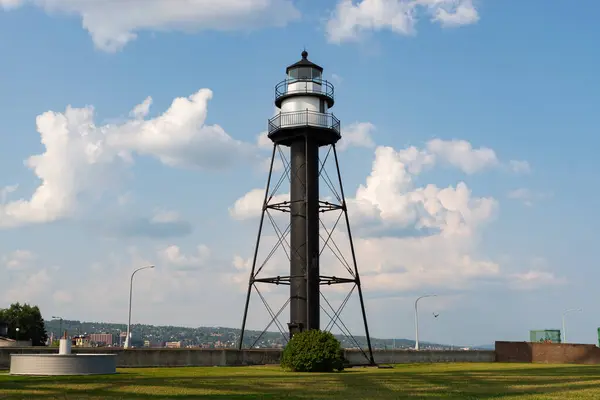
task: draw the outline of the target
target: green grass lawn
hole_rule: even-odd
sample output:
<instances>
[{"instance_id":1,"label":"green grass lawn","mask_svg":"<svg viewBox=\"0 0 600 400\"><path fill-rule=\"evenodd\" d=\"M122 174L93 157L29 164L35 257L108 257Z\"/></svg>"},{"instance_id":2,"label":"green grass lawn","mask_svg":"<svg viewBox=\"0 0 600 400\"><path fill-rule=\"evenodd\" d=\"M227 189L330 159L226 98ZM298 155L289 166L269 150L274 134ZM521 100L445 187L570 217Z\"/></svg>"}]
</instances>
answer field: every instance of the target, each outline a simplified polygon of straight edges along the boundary
<instances>
[{"instance_id":1,"label":"green grass lawn","mask_svg":"<svg viewBox=\"0 0 600 400\"><path fill-rule=\"evenodd\" d=\"M228 367L120 369L118 375L69 377L17 377L0 373L0 399L211 399L335 399L343 400L366 399L550 399L600 399L600 366L520 364L420 364L416 365L401 365L391 369L359 368L331 374L299 374L282 372L278 367Z\"/></svg>"}]
</instances>

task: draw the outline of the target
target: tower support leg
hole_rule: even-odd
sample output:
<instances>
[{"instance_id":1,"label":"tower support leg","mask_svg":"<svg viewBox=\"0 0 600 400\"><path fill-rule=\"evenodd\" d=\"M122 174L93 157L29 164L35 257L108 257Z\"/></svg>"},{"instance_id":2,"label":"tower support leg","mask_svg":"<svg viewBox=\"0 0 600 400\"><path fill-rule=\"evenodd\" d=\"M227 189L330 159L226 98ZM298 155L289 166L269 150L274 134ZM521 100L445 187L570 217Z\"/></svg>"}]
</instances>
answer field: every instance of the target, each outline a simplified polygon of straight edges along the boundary
<instances>
[{"instance_id":1,"label":"tower support leg","mask_svg":"<svg viewBox=\"0 0 600 400\"><path fill-rule=\"evenodd\" d=\"M250 297L254 283L256 265L262 230L269 197L270 184L272 176L274 162L276 156L277 144L274 144L270 164L264 199L261 214L253 259L249 280L247 293L239 342L238 349L242 350L245 329L250 299Z\"/></svg>"},{"instance_id":2,"label":"tower support leg","mask_svg":"<svg viewBox=\"0 0 600 400\"><path fill-rule=\"evenodd\" d=\"M333 149L337 174L339 182L340 193L342 200L342 207L345 219L350 246L355 276L355 280L358 291L360 302L365 331L369 354L369 361L371 365L375 365L375 362L370 337L363 296L359 273L357 265L355 250L351 230L347 209L346 201L345 197L337 152L335 144L332 144Z\"/></svg>"}]
</instances>

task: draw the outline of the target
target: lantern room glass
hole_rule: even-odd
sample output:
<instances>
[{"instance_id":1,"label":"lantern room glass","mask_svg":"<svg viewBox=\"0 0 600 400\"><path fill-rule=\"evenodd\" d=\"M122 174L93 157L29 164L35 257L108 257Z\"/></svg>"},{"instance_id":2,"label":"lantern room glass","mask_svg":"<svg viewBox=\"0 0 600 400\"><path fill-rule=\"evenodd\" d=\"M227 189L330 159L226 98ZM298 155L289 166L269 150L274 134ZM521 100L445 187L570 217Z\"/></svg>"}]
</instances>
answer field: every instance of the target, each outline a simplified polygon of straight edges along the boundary
<instances>
[{"instance_id":1,"label":"lantern room glass","mask_svg":"<svg viewBox=\"0 0 600 400\"><path fill-rule=\"evenodd\" d=\"M293 80L315 80L320 81L322 77L321 71L315 68L305 67L297 67L299 68L294 68L289 71L288 75L288 79Z\"/></svg>"}]
</instances>

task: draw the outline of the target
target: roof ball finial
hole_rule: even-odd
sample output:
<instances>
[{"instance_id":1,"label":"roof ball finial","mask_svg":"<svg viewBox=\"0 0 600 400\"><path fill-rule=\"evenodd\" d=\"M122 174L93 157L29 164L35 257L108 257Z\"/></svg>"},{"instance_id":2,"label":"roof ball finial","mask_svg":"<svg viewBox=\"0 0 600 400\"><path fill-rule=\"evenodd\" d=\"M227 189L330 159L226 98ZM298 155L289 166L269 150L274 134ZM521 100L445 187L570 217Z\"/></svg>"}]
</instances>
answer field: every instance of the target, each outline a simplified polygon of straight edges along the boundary
<instances>
[{"instance_id":1,"label":"roof ball finial","mask_svg":"<svg viewBox=\"0 0 600 400\"><path fill-rule=\"evenodd\" d=\"M301 55L303 59L307 59L308 53L305 48L302 53L301 54Z\"/></svg>"}]
</instances>

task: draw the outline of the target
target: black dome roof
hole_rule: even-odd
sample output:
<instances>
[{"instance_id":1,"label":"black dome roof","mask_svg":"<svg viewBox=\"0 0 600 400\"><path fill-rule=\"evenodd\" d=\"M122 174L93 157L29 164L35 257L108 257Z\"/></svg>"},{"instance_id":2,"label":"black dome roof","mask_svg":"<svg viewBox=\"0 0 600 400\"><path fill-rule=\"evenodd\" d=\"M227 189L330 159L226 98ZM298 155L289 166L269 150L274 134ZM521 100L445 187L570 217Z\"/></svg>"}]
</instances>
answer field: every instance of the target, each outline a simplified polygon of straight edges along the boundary
<instances>
[{"instance_id":1,"label":"black dome roof","mask_svg":"<svg viewBox=\"0 0 600 400\"><path fill-rule=\"evenodd\" d=\"M308 55L308 53L305 49L301 54L302 58L301 60L291 65L286 68L286 75L292 69L294 69L302 67L307 67L317 69L322 73L323 69L320 65L315 64L307 59Z\"/></svg>"}]
</instances>

